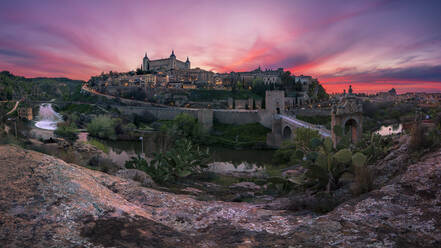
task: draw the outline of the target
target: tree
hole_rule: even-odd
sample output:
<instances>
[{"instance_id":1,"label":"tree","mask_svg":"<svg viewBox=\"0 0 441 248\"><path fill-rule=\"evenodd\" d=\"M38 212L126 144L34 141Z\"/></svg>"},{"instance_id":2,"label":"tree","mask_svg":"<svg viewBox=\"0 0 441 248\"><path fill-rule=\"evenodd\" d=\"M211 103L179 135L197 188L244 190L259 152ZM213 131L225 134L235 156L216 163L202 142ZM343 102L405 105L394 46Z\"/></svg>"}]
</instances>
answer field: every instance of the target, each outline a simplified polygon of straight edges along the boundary
<instances>
[{"instance_id":1,"label":"tree","mask_svg":"<svg viewBox=\"0 0 441 248\"><path fill-rule=\"evenodd\" d=\"M101 115L96 117L87 125L87 129L89 133L91 136L95 136L100 138L111 139L116 139L115 128L115 121L111 118L109 116Z\"/></svg>"},{"instance_id":2,"label":"tree","mask_svg":"<svg viewBox=\"0 0 441 248\"><path fill-rule=\"evenodd\" d=\"M167 124L162 127L162 131L163 131L169 136L175 140L182 139L189 139L193 141L198 141L203 135L203 130L201 125L196 118L184 113L177 115L174 120Z\"/></svg>"},{"instance_id":3,"label":"tree","mask_svg":"<svg viewBox=\"0 0 441 248\"><path fill-rule=\"evenodd\" d=\"M254 79L252 83L252 87L251 91L257 95L262 96L260 97L265 97L265 93L268 88L264 83L262 80L258 79Z\"/></svg>"},{"instance_id":4,"label":"tree","mask_svg":"<svg viewBox=\"0 0 441 248\"><path fill-rule=\"evenodd\" d=\"M63 138L71 144L73 144L78 138L78 136L76 131L76 127L72 124L64 123L60 123L57 125L57 129L54 132L54 134L58 137Z\"/></svg>"}]
</instances>

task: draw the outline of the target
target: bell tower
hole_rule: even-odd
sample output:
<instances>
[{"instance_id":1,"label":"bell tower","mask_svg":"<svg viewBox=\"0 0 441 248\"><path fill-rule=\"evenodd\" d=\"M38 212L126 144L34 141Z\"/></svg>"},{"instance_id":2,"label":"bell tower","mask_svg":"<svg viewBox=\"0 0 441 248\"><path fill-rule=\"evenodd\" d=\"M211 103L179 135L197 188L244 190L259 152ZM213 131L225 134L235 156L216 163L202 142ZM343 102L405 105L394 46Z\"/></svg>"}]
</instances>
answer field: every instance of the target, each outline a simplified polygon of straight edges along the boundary
<instances>
[{"instance_id":1,"label":"bell tower","mask_svg":"<svg viewBox=\"0 0 441 248\"><path fill-rule=\"evenodd\" d=\"M144 71L146 71L150 70L150 67L149 62L150 62L147 56L147 53L145 53L145 57L143 59L142 68L140 68Z\"/></svg>"}]
</instances>

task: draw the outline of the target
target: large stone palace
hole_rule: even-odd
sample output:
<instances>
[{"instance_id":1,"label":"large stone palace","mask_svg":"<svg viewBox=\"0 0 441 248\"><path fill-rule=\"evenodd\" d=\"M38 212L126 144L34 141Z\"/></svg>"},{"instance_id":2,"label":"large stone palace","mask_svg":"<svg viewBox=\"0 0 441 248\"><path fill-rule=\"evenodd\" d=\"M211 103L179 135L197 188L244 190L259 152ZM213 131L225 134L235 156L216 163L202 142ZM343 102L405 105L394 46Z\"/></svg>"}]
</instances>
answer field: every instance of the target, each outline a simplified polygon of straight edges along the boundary
<instances>
[{"instance_id":1,"label":"large stone palace","mask_svg":"<svg viewBox=\"0 0 441 248\"><path fill-rule=\"evenodd\" d=\"M179 69L177 70L190 69L190 62L188 56L185 62L178 60L175 55L173 50L169 58L160 59L156 60L150 60L147 56L147 52L145 55L142 62L141 69L144 71L165 71Z\"/></svg>"}]
</instances>

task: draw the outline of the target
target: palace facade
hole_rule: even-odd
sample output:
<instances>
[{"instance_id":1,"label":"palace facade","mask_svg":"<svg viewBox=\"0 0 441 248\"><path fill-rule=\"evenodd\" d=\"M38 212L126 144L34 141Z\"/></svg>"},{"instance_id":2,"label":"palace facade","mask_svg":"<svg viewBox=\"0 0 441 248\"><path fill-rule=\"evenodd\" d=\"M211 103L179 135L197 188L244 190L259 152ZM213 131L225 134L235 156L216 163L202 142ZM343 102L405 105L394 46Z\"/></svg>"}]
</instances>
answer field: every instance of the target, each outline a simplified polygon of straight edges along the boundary
<instances>
[{"instance_id":1,"label":"palace facade","mask_svg":"<svg viewBox=\"0 0 441 248\"><path fill-rule=\"evenodd\" d=\"M186 61L184 62L177 59L175 55L173 50L169 58L160 59L156 60L150 60L147 56L147 52L145 55L142 62L141 69L144 71L162 71L177 70L190 69L190 62L188 56Z\"/></svg>"}]
</instances>

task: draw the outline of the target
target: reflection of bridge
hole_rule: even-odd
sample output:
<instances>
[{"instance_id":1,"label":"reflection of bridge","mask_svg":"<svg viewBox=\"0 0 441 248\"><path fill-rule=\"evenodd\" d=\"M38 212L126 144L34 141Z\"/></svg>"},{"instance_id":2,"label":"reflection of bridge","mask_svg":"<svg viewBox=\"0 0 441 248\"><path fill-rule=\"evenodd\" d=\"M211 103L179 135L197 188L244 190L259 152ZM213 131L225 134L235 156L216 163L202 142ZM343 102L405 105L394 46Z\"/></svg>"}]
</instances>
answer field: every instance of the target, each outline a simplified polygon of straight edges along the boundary
<instances>
[{"instance_id":1,"label":"reflection of bridge","mask_svg":"<svg viewBox=\"0 0 441 248\"><path fill-rule=\"evenodd\" d=\"M295 129L300 128L306 128L310 129L317 130L321 136L326 137L331 137L331 132L327 129L320 125L315 125L295 118L295 116L291 116L279 114L275 114L272 126L272 132L267 135L267 144L274 147L279 147L283 141L292 140L295 134Z\"/></svg>"}]
</instances>

